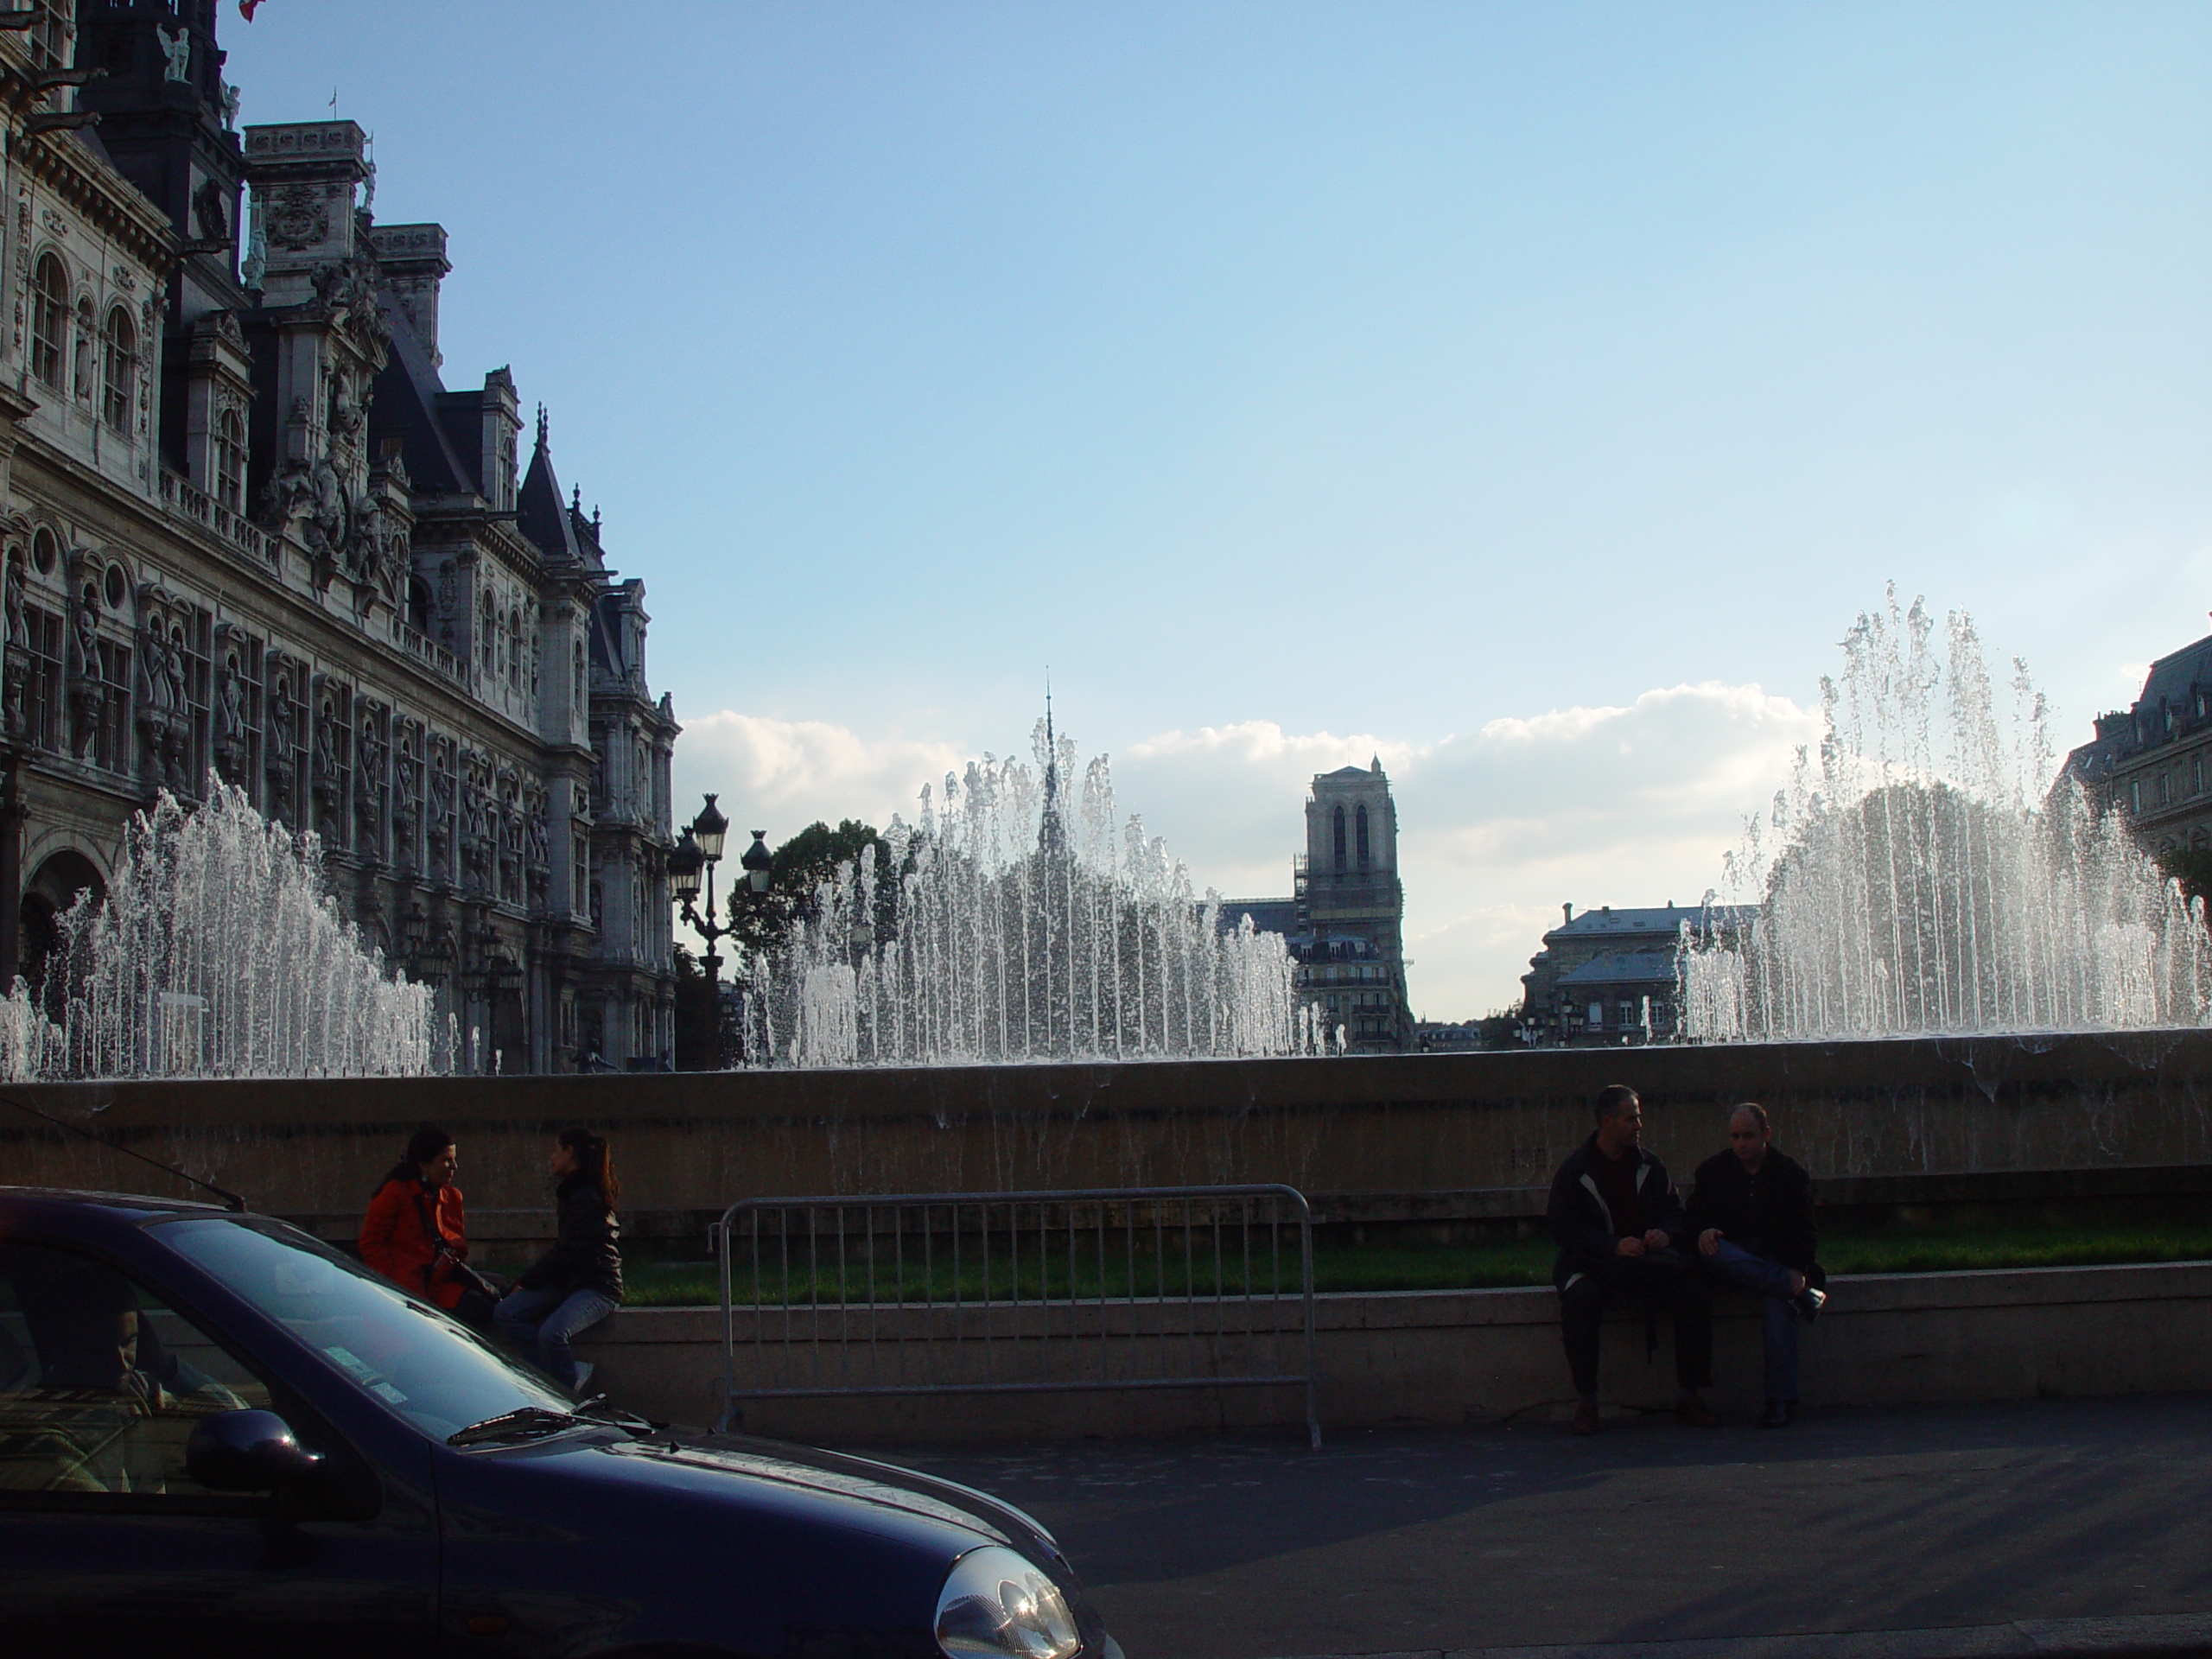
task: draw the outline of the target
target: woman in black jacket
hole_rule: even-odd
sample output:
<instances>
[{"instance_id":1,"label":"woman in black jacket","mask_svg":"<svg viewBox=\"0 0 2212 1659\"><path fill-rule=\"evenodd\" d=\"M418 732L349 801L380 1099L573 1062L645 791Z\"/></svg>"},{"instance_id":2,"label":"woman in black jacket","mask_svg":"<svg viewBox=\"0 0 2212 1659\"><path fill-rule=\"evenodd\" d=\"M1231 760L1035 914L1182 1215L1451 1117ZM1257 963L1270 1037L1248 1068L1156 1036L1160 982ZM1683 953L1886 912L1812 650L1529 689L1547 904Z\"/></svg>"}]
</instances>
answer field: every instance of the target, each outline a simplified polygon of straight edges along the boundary
<instances>
[{"instance_id":1,"label":"woman in black jacket","mask_svg":"<svg viewBox=\"0 0 2212 1659\"><path fill-rule=\"evenodd\" d=\"M560 1133L549 1166L558 1185L556 1243L518 1280L516 1289L499 1302L493 1316L500 1332L573 1395L581 1396L594 1367L575 1361L569 1344L576 1334L607 1316L624 1300L616 1209L620 1192L607 1141L580 1128Z\"/></svg>"}]
</instances>

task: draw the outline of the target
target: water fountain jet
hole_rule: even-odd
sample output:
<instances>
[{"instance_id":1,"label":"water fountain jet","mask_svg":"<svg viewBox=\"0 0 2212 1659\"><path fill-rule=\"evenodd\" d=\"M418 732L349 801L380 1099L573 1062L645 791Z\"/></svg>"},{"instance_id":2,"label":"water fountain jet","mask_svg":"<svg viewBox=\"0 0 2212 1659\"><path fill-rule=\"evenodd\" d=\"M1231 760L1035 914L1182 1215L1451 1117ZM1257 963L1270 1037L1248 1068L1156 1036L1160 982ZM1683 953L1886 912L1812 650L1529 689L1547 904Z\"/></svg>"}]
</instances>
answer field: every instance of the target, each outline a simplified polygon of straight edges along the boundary
<instances>
[{"instance_id":1,"label":"water fountain jet","mask_svg":"<svg viewBox=\"0 0 2212 1659\"><path fill-rule=\"evenodd\" d=\"M1103 756L1090 762L1072 813L1062 782L1076 774L1076 744L1054 734L1048 714L1033 733L1033 766L988 755L944 781L941 805L925 788L917 825L895 818L883 837L887 866L871 846L822 886L778 947L754 958L747 986L747 1052L770 1064L804 1066L931 1065L1321 1052L1337 1041L1295 1004L1292 963L1281 935L1256 931L1247 917L1229 931L1218 926L1219 895L1194 893L1188 872L1134 817L1117 828L1109 771Z\"/></svg>"},{"instance_id":2,"label":"water fountain jet","mask_svg":"<svg viewBox=\"0 0 2212 1659\"><path fill-rule=\"evenodd\" d=\"M262 819L241 791L211 777L205 801L189 809L163 791L152 810L133 817L111 892L85 895L57 921L58 938L37 987L18 979L0 1007L0 1075L9 1079L174 1077L221 1077L417 1075L444 1070L429 988L389 975L382 957L340 913L325 883L319 841Z\"/></svg>"},{"instance_id":3,"label":"water fountain jet","mask_svg":"<svg viewBox=\"0 0 2212 1659\"><path fill-rule=\"evenodd\" d=\"M1678 961L1682 1033L1690 1041L1777 1040L2197 1027L2212 1023L2212 966L2201 901L2190 900L2133 842L2120 814L2094 803L2069 774L2053 783L2047 705L2016 659L2011 733L2002 729L1980 640L1968 617L1952 613L1942 653L1934 647L1935 621L1920 601L1901 613L1893 587L1886 610L1862 615L1846 639L1843 675L1821 682L1826 727L1816 769L1801 749L1791 783L1726 861L1725 897L1761 906L1754 918L1728 931L1686 922Z\"/></svg>"}]
</instances>

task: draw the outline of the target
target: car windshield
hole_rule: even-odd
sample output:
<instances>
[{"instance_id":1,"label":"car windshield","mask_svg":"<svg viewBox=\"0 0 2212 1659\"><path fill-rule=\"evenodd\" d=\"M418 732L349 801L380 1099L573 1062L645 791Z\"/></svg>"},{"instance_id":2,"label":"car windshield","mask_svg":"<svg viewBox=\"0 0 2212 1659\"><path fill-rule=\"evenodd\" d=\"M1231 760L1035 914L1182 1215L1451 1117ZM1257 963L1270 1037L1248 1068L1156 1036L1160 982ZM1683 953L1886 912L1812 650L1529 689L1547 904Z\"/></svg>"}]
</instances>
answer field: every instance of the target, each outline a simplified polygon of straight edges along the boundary
<instances>
[{"instance_id":1,"label":"car windshield","mask_svg":"<svg viewBox=\"0 0 2212 1659\"><path fill-rule=\"evenodd\" d=\"M280 1323L330 1363L418 1428L442 1440L467 1427L508 1414L525 1413L542 1423L572 1408L553 1384L445 1316L410 1299L388 1282L308 1238L242 1221L193 1218L157 1224L149 1230L264 1313Z\"/></svg>"}]
</instances>

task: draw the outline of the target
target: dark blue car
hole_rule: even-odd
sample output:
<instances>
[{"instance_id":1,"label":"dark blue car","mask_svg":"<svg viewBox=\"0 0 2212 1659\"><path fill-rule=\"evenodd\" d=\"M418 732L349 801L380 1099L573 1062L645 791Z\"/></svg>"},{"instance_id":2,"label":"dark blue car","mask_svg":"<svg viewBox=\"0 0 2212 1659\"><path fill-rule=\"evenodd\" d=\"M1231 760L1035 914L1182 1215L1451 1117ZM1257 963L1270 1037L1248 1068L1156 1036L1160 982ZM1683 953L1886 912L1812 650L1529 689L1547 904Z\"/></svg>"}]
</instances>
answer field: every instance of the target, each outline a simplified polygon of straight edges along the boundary
<instances>
[{"instance_id":1,"label":"dark blue car","mask_svg":"<svg viewBox=\"0 0 2212 1659\"><path fill-rule=\"evenodd\" d=\"M741 1437L684 1435L613 1410L575 1405L550 1382L441 1313L293 1228L264 1217L137 1198L0 1187L0 1650L13 1658L118 1654L156 1659L204 1656L626 1656L629 1659L1120 1659L1057 1545L1034 1520L975 1491L882 1464Z\"/></svg>"}]
</instances>

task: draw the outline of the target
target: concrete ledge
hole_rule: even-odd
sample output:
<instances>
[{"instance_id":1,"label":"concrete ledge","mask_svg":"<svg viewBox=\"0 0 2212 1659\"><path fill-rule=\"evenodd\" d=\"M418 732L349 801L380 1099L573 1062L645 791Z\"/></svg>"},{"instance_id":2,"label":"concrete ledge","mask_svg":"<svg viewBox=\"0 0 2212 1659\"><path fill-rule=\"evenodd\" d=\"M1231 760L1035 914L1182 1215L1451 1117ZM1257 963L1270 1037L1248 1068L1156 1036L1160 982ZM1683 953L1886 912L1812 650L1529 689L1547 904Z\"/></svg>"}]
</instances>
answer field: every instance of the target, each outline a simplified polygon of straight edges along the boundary
<instances>
[{"instance_id":1,"label":"concrete ledge","mask_svg":"<svg viewBox=\"0 0 2212 1659\"><path fill-rule=\"evenodd\" d=\"M2212 1262L2170 1264L1851 1276L1833 1280L1830 1308L1802 1342L1807 1404L1884 1404L2158 1392L2212 1388ZM1548 1288L1327 1294L1317 1298L1316 1337L1323 1428L1406 1422L1458 1424L1563 1414L1572 1402L1558 1336L1556 1294ZM748 1429L798 1440L938 1441L1141 1434L1301 1424L1302 1390L1290 1387L753 1402L745 1413ZM580 1344L614 1401L661 1419L696 1424L715 1414L722 1363L721 1319L713 1307L620 1310ZM1609 1408L1657 1411L1672 1406L1671 1335L1662 1324L1659 1352L1646 1356L1641 1320L1619 1319L1606 1337L1601 1386ZM810 1364L816 1339L872 1327L886 1354L908 1344L944 1348L953 1334L944 1311L887 1306L790 1313L790 1334ZM1716 1303L1716 1402L1723 1411L1748 1414L1758 1405L1760 1332L1753 1299L1730 1294ZM1086 1359L1059 1314L999 1306L995 1332L1023 1344L1039 1376L1068 1376ZM1172 1302L1114 1310L1130 1340L1189 1343L1187 1305ZM1211 1331L1211 1308L1200 1314L1200 1362L1228 1371L1262 1368L1238 1330ZM760 1315L761 1334L783 1338L785 1314ZM741 1320L741 1363L748 1364L753 1324Z\"/></svg>"}]
</instances>

